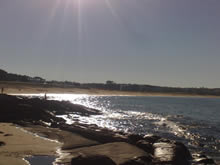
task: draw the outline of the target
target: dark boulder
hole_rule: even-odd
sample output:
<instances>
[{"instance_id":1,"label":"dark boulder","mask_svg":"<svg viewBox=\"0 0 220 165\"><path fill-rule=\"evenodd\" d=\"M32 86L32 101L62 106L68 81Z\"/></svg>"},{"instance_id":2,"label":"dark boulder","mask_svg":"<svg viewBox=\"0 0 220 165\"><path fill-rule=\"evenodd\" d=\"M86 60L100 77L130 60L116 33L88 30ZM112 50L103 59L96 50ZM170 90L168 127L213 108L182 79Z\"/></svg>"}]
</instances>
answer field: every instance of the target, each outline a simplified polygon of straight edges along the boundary
<instances>
[{"instance_id":1,"label":"dark boulder","mask_svg":"<svg viewBox=\"0 0 220 165\"><path fill-rule=\"evenodd\" d=\"M161 142L168 143L172 143L173 141L169 139L163 138L158 139L156 142L159 142L157 143Z\"/></svg>"},{"instance_id":2,"label":"dark boulder","mask_svg":"<svg viewBox=\"0 0 220 165\"><path fill-rule=\"evenodd\" d=\"M61 118L56 117L56 115L65 115L77 113L79 115L86 116L93 115L97 115L101 114L100 111L82 106L80 105L73 104L69 102L65 101L46 100L39 98L33 98L21 97L6 95L0 95L0 105L1 109L0 116L0 122L10 122L17 123L28 122L36 125L40 125L47 126L47 124L51 124L53 128L54 127L59 127L61 123L62 124L65 123L65 120ZM47 123L46 125L44 124Z\"/></svg>"},{"instance_id":3,"label":"dark boulder","mask_svg":"<svg viewBox=\"0 0 220 165\"><path fill-rule=\"evenodd\" d=\"M136 146L140 148L146 152L148 153L153 154L153 148L152 144L144 140L139 140L136 144Z\"/></svg>"},{"instance_id":4,"label":"dark boulder","mask_svg":"<svg viewBox=\"0 0 220 165\"><path fill-rule=\"evenodd\" d=\"M150 143L154 143L160 139L161 139L161 137L156 135L149 134L147 135L146 135L143 137L145 141L149 142Z\"/></svg>"},{"instance_id":5,"label":"dark boulder","mask_svg":"<svg viewBox=\"0 0 220 165\"><path fill-rule=\"evenodd\" d=\"M128 142L132 144L136 144L138 142L136 141L143 140L143 136L136 134L130 134L128 135L127 136Z\"/></svg>"},{"instance_id":6,"label":"dark boulder","mask_svg":"<svg viewBox=\"0 0 220 165\"><path fill-rule=\"evenodd\" d=\"M72 158L71 163L71 165L115 165L117 164L113 162L113 160L106 156L102 155L79 155L79 156Z\"/></svg>"},{"instance_id":7,"label":"dark boulder","mask_svg":"<svg viewBox=\"0 0 220 165\"><path fill-rule=\"evenodd\" d=\"M179 142L174 142L174 145L176 145L176 150L175 150L177 154L182 155L184 155L185 158L189 160L193 159L192 158L192 156L189 150L188 149L183 143Z\"/></svg>"},{"instance_id":8,"label":"dark boulder","mask_svg":"<svg viewBox=\"0 0 220 165\"><path fill-rule=\"evenodd\" d=\"M130 160L124 162L119 165L152 165L152 158L149 154L149 156L146 156L136 157Z\"/></svg>"}]
</instances>

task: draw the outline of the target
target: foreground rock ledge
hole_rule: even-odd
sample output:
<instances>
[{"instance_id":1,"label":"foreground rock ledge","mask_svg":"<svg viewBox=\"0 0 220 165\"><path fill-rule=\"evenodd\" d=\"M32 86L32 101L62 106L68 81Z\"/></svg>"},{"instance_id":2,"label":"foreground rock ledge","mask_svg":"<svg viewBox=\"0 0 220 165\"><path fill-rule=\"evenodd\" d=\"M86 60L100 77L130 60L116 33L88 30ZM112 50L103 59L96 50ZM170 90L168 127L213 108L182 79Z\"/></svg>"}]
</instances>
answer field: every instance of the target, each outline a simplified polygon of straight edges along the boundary
<instances>
[{"instance_id":1,"label":"foreground rock ledge","mask_svg":"<svg viewBox=\"0 0 220 165\"><path fill-rule=\"evenodd\" d=\"M131 134L126 134L122 132L115 132L105 129L101 129L94 125L84 125L77 123L68 126L63 119L55 117L58 115L64 115L72 113L89 116L92 115L102 115L99 111L81 106L62 101L49 101L37 98L32 98L19 97L4 95L0 95L0 105L1 109L0 114L0 122L10 122L18 124L33 132L51 139L56 139L63 143L62 152L66 155L57 160L57 164L63 164L67 165L76 164L82 165L93 164L97 165L101 164L112 165L157 165L161 164L172 165L205 164L215 164L213 160L206 157L192 157L188 149L182 143L164 139L158 136L150 135L143 136ZM50 122L50 126L45 124Z\"/></svg>"}]
</instances>

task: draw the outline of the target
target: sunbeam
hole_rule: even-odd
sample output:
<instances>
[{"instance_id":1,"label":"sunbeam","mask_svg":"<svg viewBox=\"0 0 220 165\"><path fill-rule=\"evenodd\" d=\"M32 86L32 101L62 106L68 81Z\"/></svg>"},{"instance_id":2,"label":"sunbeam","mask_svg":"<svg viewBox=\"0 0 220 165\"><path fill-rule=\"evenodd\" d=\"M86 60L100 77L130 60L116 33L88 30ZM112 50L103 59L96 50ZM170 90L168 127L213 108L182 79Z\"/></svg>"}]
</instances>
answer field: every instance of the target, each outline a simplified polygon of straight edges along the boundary
<instances>
[{"instance_id":1,"label":"sunbeam","mask_svg":"<svg viewBox=\"0 0 220 165\"><path fill-rule=\"evenodd\" d=\"M47 19L45 21L45 26L43 27L44 29L42 30L42 34L40 36L41 39L45 39L48 35L50 27L52 23L57 12L58 8L60 5L61 0L56 0L54 3L54 4L48 15L49 15Z\"/></svg>"},{"instance_id":2,"label":"sunbeam","mask_svg":"<svg viewBox=\"0 0 220 165\"><path fill-rule=\"evenodd\" d=\"M82 44L83 36L83 31L82 27L83 29L82 14L82 2L81 0L77 0L77 28L78 44L78 56L81 56L83 51L83 42Z\"/></svg>"},{"instance_id":3,"label":"sunbeam","mask_svg":"<svg viewBox=\"0 0 220 165\"><path fill-rule=\"evenodd\" d=\"M115 19L121 28L123 29L124 27L121 21L119 16L118 15L111 2L111 0L105 0L106 5L109 10L110 11L112 15Z\"/></svg>"},{"instance_id":4,"label":"sunbeam","mask_svg":"<svg viewBox=\"0 0 220 165\"><path fill-rule=\"evenodd\" d=\"M67 20L67 13L70 7L72 2L74 1L70 0L66 0L66 1L63 12L63 17L61 27L61 31L64 32L65 28L64 28L66 20Z\"/></svg>"},{"instance_id":5,"label":"sunbeam","mask_svg":"<svg viewBox=\"0 0 220 165\"><path fill-rule=\"evenodd\" d=\"M77 8L78 14L77 12L78 16L78 20L77 18L78 24L78 39L81 43L82 37L82 9L81 2L82 4L81 0L78 0L77 3Z\"/></svg>"},{"instance_id":6,"label":"sunbeam","mask_svg":"<svg viewBox=\"0 0 220 165\"><path fill-rule=\"evenodd\" d=\"M56 1L53 8L52 9L49 16L49 22L52 22L56 14L56 12L60 4L61 0L56 0Z\"/></svg>"},{"instance_id":7,"label":"sunbeam","mask_svg":"<svg viewBox=\"0 0 220 165\"><path fill-rule=\"evenodd\" d=\"M105 0L106 4L113 16L116 16L114 17L118 18L118 16L110 1L111 0Z\"/></svg>"}]
</instances>

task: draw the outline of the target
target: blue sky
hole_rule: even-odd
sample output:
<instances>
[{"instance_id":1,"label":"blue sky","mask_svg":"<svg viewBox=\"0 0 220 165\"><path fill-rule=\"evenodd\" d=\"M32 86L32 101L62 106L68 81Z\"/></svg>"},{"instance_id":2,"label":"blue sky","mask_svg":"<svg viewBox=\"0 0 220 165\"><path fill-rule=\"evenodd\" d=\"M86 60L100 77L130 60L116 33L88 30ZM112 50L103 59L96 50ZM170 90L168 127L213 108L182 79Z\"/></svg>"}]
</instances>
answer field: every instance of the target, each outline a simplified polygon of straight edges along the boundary
<instances>
[{"instance_id":1,"label":"blue sky","mask_svg":"<svg viewBox=\"0 0 220 165\"><path fill-rule=\"evenodd\" d=\"M0 0L0 68L4 69L10 72L43 77L50 80L67 80L81 82L104 82L107 80L112 80L119 83L134 83L167 86L194 87L220 87L220 12L220 0L15 0Z\"/></svg>"}]
</instances>

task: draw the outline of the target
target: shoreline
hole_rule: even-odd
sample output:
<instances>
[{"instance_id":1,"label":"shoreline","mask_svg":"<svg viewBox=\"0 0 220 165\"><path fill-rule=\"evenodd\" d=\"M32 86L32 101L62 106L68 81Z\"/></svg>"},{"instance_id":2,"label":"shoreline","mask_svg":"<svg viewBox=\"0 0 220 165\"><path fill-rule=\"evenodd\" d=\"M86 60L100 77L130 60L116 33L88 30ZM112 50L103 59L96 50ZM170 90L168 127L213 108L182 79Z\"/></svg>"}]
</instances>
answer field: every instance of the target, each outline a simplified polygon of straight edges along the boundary
<instances>
[{"instance_id":1,"label":"shoreline","mask_svg":"<svg viewBox=\"0 0 220 165\"><path fill-rule=\"evenodd\" d=\"M70 88L64 87L66 88L56 87L46 87L42 85L36 84L30 84L22 83L16 82L18 83L6 82L0 82L0 87L5 89L4 90L4 94L40 94L44 93L59 94L83 94L87 95L106 96L146 96L165 97L192 97L211 98L220 98L220 96L208 95L188 94L179 93L175 93L147 92L136 92L122 91L108 90L96 89L92 88L90 89L74 88Z\"/></svg>"},{"instance_id":2,"label":"shoreline","mask_svg":"<svg viewBox=\"0 0 220 165\"><path fill-rule=\"evenodd\" d=\"M209 162L209 164L215 164L213 160L201 154L192 155L185 145L182 143L160 137L156 135L140 135L114 131L105 128L101 128L95 125L89 125L81 124L76 121L71 125L66 124L64 120L55 116L61 114L78 113L83 116L98 115L102 115L98 110L93 109L63 101L46 100L38 98L33 98L19 97L7 95L0 95L0 106L3 108L0 112L0 128L2 139L0 139L5 145L0 146L0 150L7 151L6 156L3 154L6 152L0 152L0 158L3 157L2 161L7 162L10 160L5 156L21 161L25 155L57 155L57 143L55 148L53 144L48 143L44 145L43 142L34 142L33 139L42 140L39 136L58 141L63 144L58 146L60 148L57 163L66 164L64 165L81 164L83 162L87 162L87 164L102 164L106 161L110 162L110 165L127 165L130 163L136 163L140 162L154 165L158 164L189 165L193 162L196 165L202 162ZM33 133L33 134L27 134L31 137L26 150L24 146L29 141L24 138L15 141L23 144L17 152L4 147L16 148L16 144L10 144L3 136L10 133L5 130L1 124L6 123L4 122L17 124L25 130ZM14 136L8 136L15 139L27 135L24 131L19 130L19 133L11 133ZM13 125L12 128L18 131ZM44 147L49 150L44 151ZM38 135L33 137L34 133ZM22 162L17 165L23 165Z\"/></svg>"}]
</instances>

